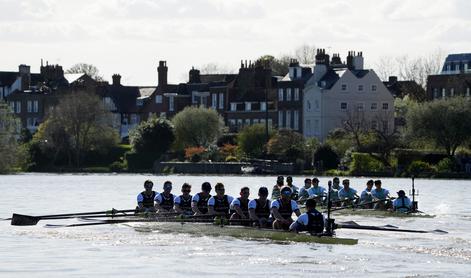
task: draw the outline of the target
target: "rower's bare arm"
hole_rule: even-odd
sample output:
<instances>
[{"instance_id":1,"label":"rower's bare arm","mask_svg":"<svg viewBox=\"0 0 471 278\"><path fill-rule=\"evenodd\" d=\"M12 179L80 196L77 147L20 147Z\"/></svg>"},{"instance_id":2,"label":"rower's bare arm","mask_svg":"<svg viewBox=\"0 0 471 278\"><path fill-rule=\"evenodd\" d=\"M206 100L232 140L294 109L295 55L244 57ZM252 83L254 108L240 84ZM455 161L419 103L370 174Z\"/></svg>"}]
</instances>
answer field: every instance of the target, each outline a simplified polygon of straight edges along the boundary
<instances>
[{"instance_id":1,"label":"rower's bare arm","mask_svg":"<svg viewBox=\"0 0 471 278\"><path fill-rule=\"evenodd\" d=\"M250 210L249 208L249 213L250 219L258 221L259 219L255 212L255 209L251 208Z\"/></svg>"},{"instance_id":2,"label":"rower's bare arm","mask_svg":"<svg viewBox=\"0 0 471 278\"><path fill-rule=\"evenodd\" d=\"M196 202L192 202L191 205L191 207L193 211L196 215L200 215L202 214L200 210L198 209L197 204Z\"/></svg>"},{"instance_id":3,"label":"rower's bare arm","mask_svg":"<svg viewBox=\"0 0 471 278\"><path fill-rule=\"evenodd\" d=\"M240 207L241 206L236 205L235 204L234 209L241 218L245 219L247 218L246 215L245 215Z\"/></svg>"},{"instance_id":4,"label":"rower's bare arm","mask_svg":"<svg viewBox=\"0 0 471 278\"><path fill-rule=\"evenodd\" d=\"M278 208L277 207L273 207L271 210L271 212L273 216L276 220L283 221L284 221L284 219L279 212Z\"/></svg>"}]
</instances>

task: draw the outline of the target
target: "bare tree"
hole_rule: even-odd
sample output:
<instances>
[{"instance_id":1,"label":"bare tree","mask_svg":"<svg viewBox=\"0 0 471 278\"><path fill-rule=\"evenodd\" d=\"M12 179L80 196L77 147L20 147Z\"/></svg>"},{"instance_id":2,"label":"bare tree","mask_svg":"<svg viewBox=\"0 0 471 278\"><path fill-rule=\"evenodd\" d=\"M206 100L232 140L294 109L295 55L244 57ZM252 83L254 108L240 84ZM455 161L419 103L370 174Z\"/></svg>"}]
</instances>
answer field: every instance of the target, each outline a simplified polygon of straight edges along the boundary
<instances>
[{"instance_id":1,"label":"bare tree","mask_svg":"<svg viewBox=\"0 0 471 278\"><path fill-rule=\"evenodd\" d=\"M412 80L424 88L426 88L427 78L429 75L438 74L440 71L444 56L442 51L440 49L427 55L415 58L410 58L406 55L398 57L396 60L398 67L398 74L400 79L405 80Z\"/></svg>"},{"instance_id":2,"label":"bare tree","mask_svg":"<svg viewBox=\"0 0 471 278\"><path fill-rule=\"evenodd\" d=\"M201 75L202 74L231 74L235 72L235 70L231 68L230 67L215 63L207 63L209 64L205 64L200 67L199 67Z\"/></svg>"},{"instance_id":3,"label":"bare tree","mask_svg":"<svg viewBox=\"0 0 471 278\"><path fill-rule=\"evenodd\" d=\"M389 56L382 56L375 65L375 69L381 80L386 81L390 78L388 77L395 75L397 72L397 64L393 57Z\"/></svg>"},{"instance_id":4,"label":"bare tree","mask_svg":"<svg viewBox=\"0 0 471 278\"><path fill-rule=\"evenodd\" d=\"M88 75L98 81L104 81L103 77L99 74L99 71L97 67L91 64L83 63L77 63L67 70L66 69L66 73L83 73Z\"/></svg>"},{"instance_id":5,"label":"bare tree","mask_svg":"<svg viewBox=\"0 0 471 278\"><path fill-rule=\"evenodd\" d=\"M313 45L304 44L295 49L295 58L302 64L314 64L315 62L316 51L316 47Z\"/></svg>"}]
</instances>

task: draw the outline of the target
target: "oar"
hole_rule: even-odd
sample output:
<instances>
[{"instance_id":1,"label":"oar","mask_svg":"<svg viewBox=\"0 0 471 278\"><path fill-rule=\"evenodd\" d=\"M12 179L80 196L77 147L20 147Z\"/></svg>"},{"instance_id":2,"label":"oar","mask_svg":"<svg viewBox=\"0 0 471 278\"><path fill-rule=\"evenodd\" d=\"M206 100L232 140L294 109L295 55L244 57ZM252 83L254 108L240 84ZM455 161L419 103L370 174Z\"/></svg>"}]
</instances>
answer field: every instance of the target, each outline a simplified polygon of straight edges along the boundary
<instances>
[{"instance_id":1,"label":"oar","mask_svg":"<svg viewBox=\"0 0 471 278\"><path fill-rule=\"evenodd\" d=\"M330 210L331 212L336 211L342 210L344 209L353 208L361 206L373 204L377 203L394 199L395 198L388 198L384 199L381 199L374 201L358 204L354 204L342 207L336 208ZM322 212L324 213L328 212L326 211Z\"/></svg>"},{"instance_id":2,"label":"oar","mask_svg":"<svg viewBox=\"0 0 471 278\"><path fill-rule=\"evenodd\" d=\"M21 226L36 225L40 220L45 219L59 219L60 217L64 217L68 218L86 215L105 214L113 214L130 212L134 212L135 209L124 210L120 210L112 209L112 210L89 212L74 213L60 214L50 215L34 216L18 214L14 213L11 218L3 220L11 220L11 225Z\"/></svg>"},{"instance_id":3,"label":"oar","mask_svg":"<svg viewBox=\"0 0 471 278\"><path fill-rule=\"evenodd\" d=\"M445 234L449 233L443 230L435 229L437 230L422 230L402 229L388 227L368 226L360 225L342 224L338 224L337 223L336 228L352 229L367 230L388 231L398 232L419 233L430 233L441 234Z\"/></svg>"}]
</instances>

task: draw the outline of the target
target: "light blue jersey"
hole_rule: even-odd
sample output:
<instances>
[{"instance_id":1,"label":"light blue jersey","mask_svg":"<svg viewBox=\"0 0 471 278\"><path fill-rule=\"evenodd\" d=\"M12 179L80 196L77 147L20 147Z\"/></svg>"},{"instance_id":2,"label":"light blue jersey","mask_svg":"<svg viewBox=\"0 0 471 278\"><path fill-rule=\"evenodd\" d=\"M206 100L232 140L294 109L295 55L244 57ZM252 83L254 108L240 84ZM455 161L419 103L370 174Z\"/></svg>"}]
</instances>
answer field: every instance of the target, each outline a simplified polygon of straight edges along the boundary
<instances>
[{"instance_id":1,"label":"light blue jersey","mask_svg":"<svg viewBox=\"0 0 471 278\"><path fill-rule=\"evenodd\" d=\"M351 188L350 187L347 191L345 188L343 188L339 190L338 195L340 199L355 199L357 191L355 189Z\"/></svg>"},{"instance_id":2,"label":"light blue jersey","mask_svg":"<svg viewBox=\"0 0 471 278\"><path fill-rule=\"evenodd\" d=\"M376 189L376 188L371 191L371 195L376 199L381 200L386 199L389 194L389 191L386 189L382 188L379 190Z\"/></svg>"},{"instance_id":3,"label":"light blue jersey","mask_svg":"<svg viewBox=\"0 0 471 278\"><path fill-rule=\"evenodd\" d=\"M371 189L369 192L366 188L364 191L363 190L360 196L360 202L363 203L368 203L373 201L373 198L371 194Z\"/></svg>"},{"instance_id":4,"label":"light blue jersey","mask_svg":"<svg viewBox=\"0 0 471 278\"><path fill-rule=\"evenodd\" d=\"M323 196L326 195L326 189L320 186L316 186L318 187L311 187L308 191L309 197Z\"/></svg>"},{"instance_id":5,"label":"light blue jersey","mask_svg":"<svg viewBox=\"0 0 471 278\"><path fill-rule=\"evenodd\" d=\"M412 203L410 199L408 197L404 196L405 197L400 197L394 200L393 205L394 210L396 211L403 212L407 212L411 210L412 208Z\"/></svg>"}]
</instances>

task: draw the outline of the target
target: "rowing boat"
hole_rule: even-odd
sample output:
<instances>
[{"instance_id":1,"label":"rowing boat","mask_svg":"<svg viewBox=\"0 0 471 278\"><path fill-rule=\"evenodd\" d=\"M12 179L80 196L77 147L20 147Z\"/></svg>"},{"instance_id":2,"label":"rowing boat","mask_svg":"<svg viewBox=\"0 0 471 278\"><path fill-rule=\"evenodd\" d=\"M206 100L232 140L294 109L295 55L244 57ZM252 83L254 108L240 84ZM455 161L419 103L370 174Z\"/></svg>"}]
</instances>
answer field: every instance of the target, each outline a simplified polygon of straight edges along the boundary
<instances>
[{"instance_id":1,"label":"rowing boat","mask_svg":"<svg viewBox=\"0 0 471 278\"><path fill-rule=\"evenodd\" d=\"M210 223L197 223L175 222L162 222L153 222L126 224L133 227L136 231L145 232L158 231L164 233L184 233L199 236L226 236L245 239L266 240L288 242L319 243L320 244L331 244L354 245L358 243L358 239L342 238L334 236L322 235L312 235L304 232L296 233L280 230L266 229L242 226L229 225L225 226L217 225Z\"/></svg>"},{"instance_id":2,"label":"rowing boat","mask_svg":"<svg viewBox=\"0 0 471 278\"><path fill-rule=\"evenodd\" d=\"M408 213L393 211L384 210L366 209L349 209L337 210L333 209L332 213L339 215L355 215L372 217L383 218L392 217L407 218L411 217L426 218L433 218L436 216L422 212L408 212Z\"/></svg>"}]
</instances>

